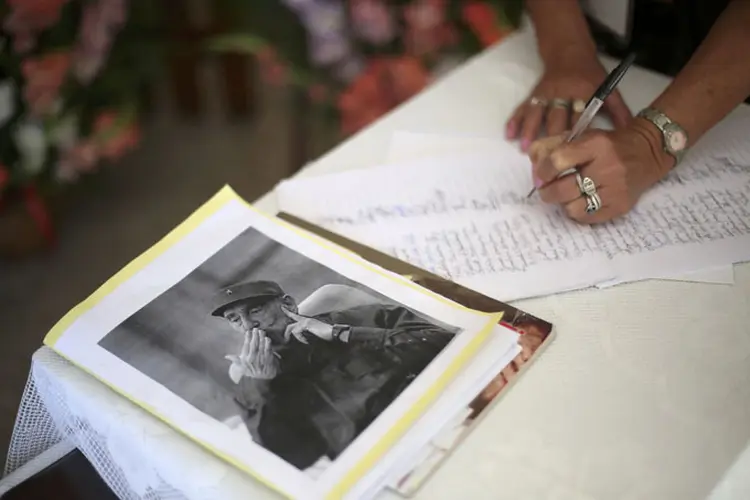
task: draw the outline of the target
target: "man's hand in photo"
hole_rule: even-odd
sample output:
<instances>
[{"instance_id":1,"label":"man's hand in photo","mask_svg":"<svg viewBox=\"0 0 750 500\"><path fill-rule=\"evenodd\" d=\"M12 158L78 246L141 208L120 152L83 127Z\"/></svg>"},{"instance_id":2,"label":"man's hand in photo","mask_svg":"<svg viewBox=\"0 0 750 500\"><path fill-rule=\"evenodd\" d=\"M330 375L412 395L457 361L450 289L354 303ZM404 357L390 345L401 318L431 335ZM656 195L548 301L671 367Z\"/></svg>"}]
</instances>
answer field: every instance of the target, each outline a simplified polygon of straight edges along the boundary
<instances>
[{"instance_id":1,"label":"man's hand in photo","mask_svg":"<svg viewBox=\"0 0 750 500\"><path fill-rule=\"evenodd\" d=\"M230 377L236 384L244 375L254 379L267 380L273 379L278 373L279 366L278 361L271 347L271 341L262 330L255 328L250 332L246 332L244 342L239 356L231 355L224 356L232 362L229 371Z\"/></svg>"},{"instance_id":2,"label":"man's hand in photo","mask_svg":"<svg viewBox=\"0 0 750 500\"><path fill-rule=\"evenodd\" d=\"M292 336L301 342L307 344L308 342L303 333L309 333L325 341L331 341L333 338L333 326L317 319L304 316L293 312L287 309L282 307L284 314L295 322L287 326L284 337L287 342Z\"/></svg>"}]
</instances>

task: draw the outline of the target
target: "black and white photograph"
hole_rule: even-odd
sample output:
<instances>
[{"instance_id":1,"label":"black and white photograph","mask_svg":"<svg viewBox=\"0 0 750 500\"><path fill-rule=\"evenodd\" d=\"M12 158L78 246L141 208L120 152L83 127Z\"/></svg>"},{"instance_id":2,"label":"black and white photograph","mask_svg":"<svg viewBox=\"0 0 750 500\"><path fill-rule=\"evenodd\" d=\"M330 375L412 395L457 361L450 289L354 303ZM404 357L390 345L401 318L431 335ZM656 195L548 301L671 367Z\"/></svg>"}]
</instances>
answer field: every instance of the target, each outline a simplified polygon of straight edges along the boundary
<instances>
[{"instance_id":1,"label":"black and white photograph","mask_svg":"<svg viewBox=\"0 0 750 500\"><path fill-rule=\"evenodd\" d=\"M250 227L171 287L122 322L99 341L99 346L213 419L250 436L255 443L302 471L313 470L318 463L334 461L403 392L462 329L436 320L383 295L266 236Z\"/></svg>"}]
</instances>

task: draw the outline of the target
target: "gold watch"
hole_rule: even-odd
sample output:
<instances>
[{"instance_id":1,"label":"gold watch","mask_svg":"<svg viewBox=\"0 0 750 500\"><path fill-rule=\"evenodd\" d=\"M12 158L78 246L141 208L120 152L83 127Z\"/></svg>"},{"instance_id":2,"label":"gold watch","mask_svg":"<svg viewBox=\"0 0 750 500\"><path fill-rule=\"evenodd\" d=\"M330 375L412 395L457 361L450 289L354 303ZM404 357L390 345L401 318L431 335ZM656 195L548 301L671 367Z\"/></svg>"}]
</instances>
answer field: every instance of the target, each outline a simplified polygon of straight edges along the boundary
<instances>
[{"instance_id":1,"label":"gold watch","mask_svg":"<svg viewBox=\"0 0 750 500\"><path fill-rule=\"evenodd\" d=\"M688 134L680 125L673 121L666 115L662 112L652 107L648 107L639 112L636 116L647 120L654 124L661 132L664 151L674 157L676 161L675 166L680 162L687 150L688 146Z\"/></svg>"}]
</instances>

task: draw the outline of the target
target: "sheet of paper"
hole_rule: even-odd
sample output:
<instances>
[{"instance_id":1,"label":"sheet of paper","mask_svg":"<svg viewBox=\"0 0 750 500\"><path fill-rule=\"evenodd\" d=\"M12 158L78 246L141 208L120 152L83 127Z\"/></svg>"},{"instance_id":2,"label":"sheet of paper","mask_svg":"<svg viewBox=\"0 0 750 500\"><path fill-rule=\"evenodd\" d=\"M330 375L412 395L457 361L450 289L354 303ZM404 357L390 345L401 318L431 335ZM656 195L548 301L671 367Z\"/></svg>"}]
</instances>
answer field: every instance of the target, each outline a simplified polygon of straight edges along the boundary
<instances>
[{"instance_id":1,"label":"sheet of paper","mask_svg":"<svg viewBox=\"0 0 750 500\"><path fill-rule=\"evenodd\" d=\"M525 198L532 181L527 157L510 149L504 156L458 156L342 173L283 182L276 189L281 210L358 241L482 293L506 301L585 287L618 277L605 252L598 248L591 228L579 225L563 216L557 209Z\"/></svg>"},{"instance_id":2,"label":"sheet of paper","mask_svg":"<svg viewBox=\"0 0 750 500\"><path fill-rule=\"evenodd\" d=\"M362 481L345 498L361 500L375 497L394 477L394 471L400 471L402 475L417 462L419 453L435 438L458 413L463 412L474 397L485 387L501 368L506 366L521 350L517 342L518 334L509 328L497 325L482 351L442 395L440 399L413 425L410 432L406 435L385 455L371 471L367 479Z\"/></svg>"},{"instance_id":3,"label":"sheet of paper","mask_svg":"<svg viewBox=\"0 0 750 500\"><path fill-rule=\"evenodd\" d=\"M489 154L502 154L510 145L501 139L483 136L465 135L448 135L408 131L397 131L392 137L386 157L387 163L400 163L417 160L423 161L427 158L438 158L445 155L455 155L482 152ZM632 276L628 279L619 278L597 285L602 288L633 281L649 279L656 279L717 284L734 284L733 266L729 265L684 272L668 273L657 273L652 275Z\"/></svg>"}]
</instances>

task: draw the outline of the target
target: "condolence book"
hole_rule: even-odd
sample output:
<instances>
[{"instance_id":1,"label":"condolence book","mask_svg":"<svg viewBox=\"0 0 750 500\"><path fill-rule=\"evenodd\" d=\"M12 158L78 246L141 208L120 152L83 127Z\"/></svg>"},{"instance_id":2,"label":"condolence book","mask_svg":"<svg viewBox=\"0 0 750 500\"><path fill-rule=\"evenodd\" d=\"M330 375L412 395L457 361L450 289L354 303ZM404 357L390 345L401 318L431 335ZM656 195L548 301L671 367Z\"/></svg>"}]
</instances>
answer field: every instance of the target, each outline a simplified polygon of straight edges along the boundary
<instances>
[{"instance_id":1,"label":"condolence book","mask_svg":"<svg viewBox=\"0 0 750 500\"><path fill-rule=\"evenodd\" d=\"M130 263L58 322L43 342L94 377L205 448L290 499L369 499L389 485L404 495L411 494L438 462L431 449L458 425L463 430L548 338L552 325L503 304L427 275L405 275L374 264L355 252L283 220L256 211L227 186L157 244Z\"/></svg>"}]
</instances>

